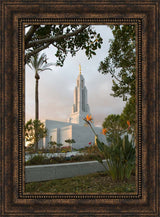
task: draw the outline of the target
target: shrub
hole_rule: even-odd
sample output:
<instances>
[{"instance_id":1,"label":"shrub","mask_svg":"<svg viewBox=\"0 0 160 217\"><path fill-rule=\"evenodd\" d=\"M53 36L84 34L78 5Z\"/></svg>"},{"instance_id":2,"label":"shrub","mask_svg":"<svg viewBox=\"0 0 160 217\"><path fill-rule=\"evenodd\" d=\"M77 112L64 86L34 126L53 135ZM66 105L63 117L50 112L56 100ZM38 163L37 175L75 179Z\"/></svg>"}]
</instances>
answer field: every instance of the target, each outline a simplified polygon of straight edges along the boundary
<instances>
[{"instance_id":1,"label":"shrub","mask_svg":"<svg viewBox=\"0 0 160 217\"><path fill-rule=\"evenodd\" d=\"M61 152L64 153L71 152L71 147L69 146L64 146L61 148Z\"/></svg>"},{"instance_id":2,"label":"shrub","mask_svg":"<svg viewBox=\"0 0 160 217\"><path fill-rule=\"evenodd\" d=\"M25 165L38 165L45 164L47 160L47 157L42 155L36 155L25 163L27 164Z\"/></svg>"},{"instance_id":3,"label":"shrub","mask_svg":"<svg viewBox=\"0 0 160 217\"><path fill-rule=\"evenodd\" d=\"M116 141L118 142L114 143L113 143L109 146L108 146L103 143L99 142L98 138L97 140L98 148L99 148L102 153L103 153L107 163L107 167L105 167L108 174L109 175L111 176L113 180L117 181L128 180L132 172L135 167L135 150L133 138L130 142L128 136L129 135L125 135L123 139L119 137L117 137ZM97 159L98 161L104 165L101 159Z\"/></svg>"}]
</instances>

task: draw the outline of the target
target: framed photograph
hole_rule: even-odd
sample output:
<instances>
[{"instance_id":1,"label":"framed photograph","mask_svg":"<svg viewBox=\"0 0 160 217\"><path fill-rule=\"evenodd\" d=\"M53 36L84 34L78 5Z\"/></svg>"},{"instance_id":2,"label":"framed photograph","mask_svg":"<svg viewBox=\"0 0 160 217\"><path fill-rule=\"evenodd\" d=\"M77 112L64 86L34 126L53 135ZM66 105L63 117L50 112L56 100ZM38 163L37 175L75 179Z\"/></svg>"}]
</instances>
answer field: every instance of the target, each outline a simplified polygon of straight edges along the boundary
<instances>
[{"instance_id":1,"label":"framed photograph","mask_svg":"<svg viewBox=\"0 0 160 217\"><path fill-rule=\"evenodd\" d=\"M48 54L41 53L31 56L30 60L26 62L25 73L25 163L25 181L26 185L25 190L29 192L70 193L104 193L111 192L116 193L136 191L135 167L136 161L135 133L136 125L136 94L135 90L136 54L136 30L135 25L112 26L102 25L82 26L64 25L42 26L37 27L37 32L48 29L53 32L58 31L58 37L66 37L72 33L67 42L68 48L64 47L64 41L60 40L60 49L56 44L53 48L50 46L44 51ZM128 70L126 64L119 72L111 70L110 67L114 68L111 63L109 67L107 65L106 51L114 54L114 47L121 46L128 40L128 46L126 54L129 53L128 57L124 56L131 63ZM114 37L110 28L117 32L121 31L119 37L123 35L123 39L117 44L117 40L109 41ZM62 55L58 54L58 58L53 57L53 53L58 53L63 50L69 58L64 56L65 62L61 61ZM26 41L29 33L35 26L26 26ZM74 46L82 46L78 44L86 44L82 50L77 49L76 56ZM33 51L28 48L25 56L31 55ZM124 76L130 80L123 83ZM118 90L113 91L117 84L119 86ZM123 64L124 60L120 60L118 65ZM128 29L132 32L128 38ZM107 66L111 75L106 72ZM123 73L124 67L127 72ZM63 34L60 32L63 27ZM128 84L129 89L125 90ZM70 51L72 56L68 56ZM76 36L78 30L80 33ZM50 63L51 60L56 63ZM126 76L130 73L129 78Z\"/></svg>"},{"instance_id":2,"label":"framed photograph","mask_svg":"<svg viewBox=\"0 0 160 217\"><path fill-rule=\"evenodd\" d=\"M159 161L159 93L158 60L159 6L158 1L127 2L117 1L68 1L7 1L1 0L1 21L0 25L1 39L1 86L1 143L0 147L1 171L1 199L0 212L1 216L143 216L159 216L159 174L160 170Z\"/></svg>"}]
</instances>

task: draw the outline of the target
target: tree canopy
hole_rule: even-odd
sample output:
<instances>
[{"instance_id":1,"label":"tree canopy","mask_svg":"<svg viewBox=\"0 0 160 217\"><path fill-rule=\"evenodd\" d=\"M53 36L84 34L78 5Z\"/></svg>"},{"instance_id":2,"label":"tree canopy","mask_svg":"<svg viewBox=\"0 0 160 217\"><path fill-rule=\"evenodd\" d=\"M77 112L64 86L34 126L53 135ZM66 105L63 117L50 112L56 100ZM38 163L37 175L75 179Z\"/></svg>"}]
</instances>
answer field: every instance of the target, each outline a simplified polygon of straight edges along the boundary
<instances>
[{"instance_id":1,"label":"tree canopy","mask_svg":"<svg viewBox=\"0 0 160 217\"><path fill-rule=\"evenodd\" d=\"M122 112L120 117L121 121L121 125L125 130L127 127L126 121L129 120L131 124L130 133L135 130L136 118L136 107L135 96L131 96L129 100L127 101L125 106Z\"/></svg>"},{"instance_id":2,"label":"tree canopy","mask_svg":"<svg viewBox=\"0 0 160 217\"><path fill-rule=\"evenodd\" d=\"M125 101L131 96L135 95L135 84L136 62L135 29L135 25L113 25L109 27L112 29L113 37L114 38L110 40L110 46L109 50L108 55L104 60L100 62L99 71L103 74L105 74L110 73L113 79L112 81L113 83L112 89L113 93L111 94L115 97L123 97L124 102Z\"/></svg>"},{"instance_id":3,"label":"tree canopy","mask_svg":"<svg viewBox=\"0 0 160 217\"><path fill-rule=\"evenodd\" d=\"M121 124L121 120L120 118L121 116L117 114L118 115L114 114L110 114L112 115L108 115L105 119L102 125L104 129L105 127L107 130L106 138L109 143L114 141L118 138L116 137L120 137L121 133L122 129L123 131Z\"/></svg>"},{"instance_id":4,"label":"tree canopy","mask_svg":"<svg viewBox=\"0 0 160 217\"><path fill-rule=\"evenodd\" d=\"M65 141L65 142L70 144L75 143L75 140L73 139L68 139L66 140Z\"/></svg>"},{"instance_id":5,"label":"tree canopy","mask_svg":"<svg viewBox=\"0 0 160 217\"><path fill-rule=\"evenodd\" d=\"M25 137L26 141L31 143L31 144L35 146L35 149L37 152L38 148L38 142L43 138L47 136L47 130L43 123L39 120L34 120L30 119L25 125ZM35 132L37 132L37 135L35 135Z\"/></svg>"},{"instance_id":6,"label":"tree canopy","mask_svg":"<svg viewBox=\"0 0 160 217\"><path fill-rule=\"evenodd\" d=\"M136 91L136 85L135 87L136 81L136 42L135 25L111 25L110 28L112 29L113 37L110 41L110 45L108 55L104 60L100 62L99 72L103 74L110 74L113 80L112 91L111 95L115 97L122 97L126 104L120 116L114 115L109 115L104 121L103 126L107 127L106 123L108 123L110 119L115 120L117 116L119 124L123 129L127 129L127 121L129 120L131 124L133 130L135 129L136 115L136 97L135 99Z\"/></svg>"},{"instance_id":7,"label":"tree canopy","mask_svg":"<svg viewBox=\"0 0 160 217\"><path fill-rule=\"evenodd\" d=\"M29 67L34 70L35 76L35 120L38 120L39 118L39 81L40 77L39 73L43 71L50 70L51 70L50 66L54 64L50 63L47 63L47 58L46 54L42 53L40 56L39 53L35 53L37 54L34 54L34 56L32 56L29 63L28 64Z\"/></svg>"},{"instance_id":8,"label":"tree canopy","mask_svg":"<svg viewBox=\"0 0 160 217\"><path fill-rule=\"evenodd\" d=\"M95 30L91 26L87 25L71 25L65 24L67 25L32 25L26 26L25 43L25 63L26 63L30 62L30 58L41 51L49 47L49 46L53 46L56 50L55 56L57 57L56 64L58 66L63 66L65 58L69 53L73 56L75 56L76 52L80 50L85 50L85 53L89 60L93 55L97 54L95 52L96 48L101 48L101 44L103 43L103 39L101 38L100 34L97 34Z\"/></svg>"}]
</instances>

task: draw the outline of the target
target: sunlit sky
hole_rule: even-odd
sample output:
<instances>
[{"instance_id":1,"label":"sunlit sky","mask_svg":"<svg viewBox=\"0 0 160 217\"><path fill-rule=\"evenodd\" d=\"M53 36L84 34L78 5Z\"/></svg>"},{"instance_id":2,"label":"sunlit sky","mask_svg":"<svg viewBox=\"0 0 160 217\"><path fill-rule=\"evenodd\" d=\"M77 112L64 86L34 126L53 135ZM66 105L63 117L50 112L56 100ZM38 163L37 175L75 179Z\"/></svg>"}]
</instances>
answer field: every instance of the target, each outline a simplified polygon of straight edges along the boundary
<instances>
[{"instance_id":1,"label":"sunlit sky","mask_svg":"<svg viewBox=\"0 0 160 217\"><path fill-rule=\"evenodd\" d=\"M96 55L89 60L85 55L85 51L79 51L74 58L68 55L66 59L63 67L54 66L54 65L50 67L52 70L45 71L40 73L39 87L39 120L51 119L49 120L67 121L67 120L71 113L74 99L74 89L76 85L76 80L78 76L79 72L79 64L81 64L81 68L82 74L85 80L85 84L88 90L88 102L90 109L92 115L96 126L101 126L105 118L110 114L117 114L121 113L125 104L121 98L110 96L112 92L111 88L112 86L112 79L110 75L103 75L97 71L100 63L107 55L109 47L109 39L113 38L110 28L105 25L102 26L98 25L97 26L93 26L101 35L103 39L103 44L101 49L96 50ZM26 65L25 72L25 122L32 118L35 119L35 84L34 71L27 66ZM48 62L56 63L55 50L53 46L46 49L42 51L47 54Z\"/></svg>"}]
</instances>

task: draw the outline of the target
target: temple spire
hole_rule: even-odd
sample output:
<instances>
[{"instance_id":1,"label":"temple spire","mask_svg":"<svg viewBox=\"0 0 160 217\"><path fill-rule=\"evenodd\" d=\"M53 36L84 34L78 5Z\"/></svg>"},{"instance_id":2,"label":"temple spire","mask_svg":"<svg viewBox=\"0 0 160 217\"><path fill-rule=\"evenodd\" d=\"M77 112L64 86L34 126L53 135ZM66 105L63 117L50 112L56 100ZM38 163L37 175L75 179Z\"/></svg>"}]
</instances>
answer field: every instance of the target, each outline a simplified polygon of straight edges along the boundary
<instances>
[{"instance_id":1,"label":"temple spire","mask_svg":"<svg viewBox=\"0 0 160 217\"><path fill-rule=\"evenodd\" d=\"M88 113L89 116L90 112L89 106L88 104L87 89L85 85L85 80L82 74L81 73L81 66L79 63L79 75L78 75L76 84L77 84L74 91L74 103L72 107L72 112L69 118L69 122L72 123L83 125L84 123L83 117L84 119Z\"/></svg>"},{"instance_id":2,"label":"temple spire","mask_svg":"<svg viewBox=\"0 0 160 217\"><path fill-rule=\"evenodd\" d=\"M79 74L81 74L81 64L79 64Z\"/></svg>"}]
</instances>

